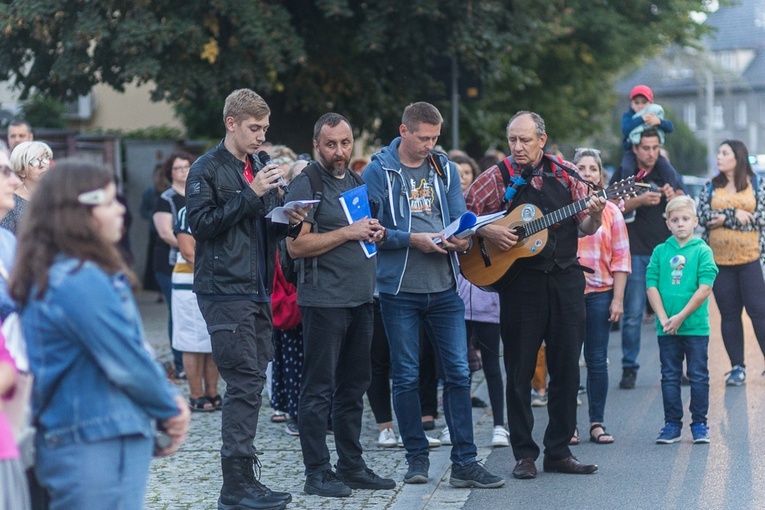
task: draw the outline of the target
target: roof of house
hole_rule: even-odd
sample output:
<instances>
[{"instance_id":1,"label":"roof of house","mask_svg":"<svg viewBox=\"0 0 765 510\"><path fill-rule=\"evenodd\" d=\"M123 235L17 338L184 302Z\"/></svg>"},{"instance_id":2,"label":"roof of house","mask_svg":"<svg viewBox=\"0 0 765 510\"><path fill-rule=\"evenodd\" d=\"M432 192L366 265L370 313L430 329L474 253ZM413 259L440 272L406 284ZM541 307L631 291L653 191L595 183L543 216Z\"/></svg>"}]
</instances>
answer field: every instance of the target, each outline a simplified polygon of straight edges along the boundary
<instances>
[{"instance_id":1,"label":"roof of house","mask_svg":"<svg viewBox=\"0 0 765 510\"><path fill-rule=\"evenodd\" d=\"M721 7L715 12L709 15L705 23L715 29L712 33L704 37L702 42L713 52L721 52L737 50L753 50L754 56L739 77L730 72L716 75L716 88L729 87L733 89L765 89L765 0L738 0L735 4ZM676 47L670 47L660 56L648 60L644 66L619 81L616 88L619 95L626 96L635 84L642 83L650 86L659 98L663 95L683 94L698 91L699 81L705 79L700 73L709 67L698 60L696 64L676 65L670 63L677 62L693 62L693 59L681 58L686 55L691 55L692 51ZM696 65L696 72L686 72Z\"/></svg>"}]
</instances>

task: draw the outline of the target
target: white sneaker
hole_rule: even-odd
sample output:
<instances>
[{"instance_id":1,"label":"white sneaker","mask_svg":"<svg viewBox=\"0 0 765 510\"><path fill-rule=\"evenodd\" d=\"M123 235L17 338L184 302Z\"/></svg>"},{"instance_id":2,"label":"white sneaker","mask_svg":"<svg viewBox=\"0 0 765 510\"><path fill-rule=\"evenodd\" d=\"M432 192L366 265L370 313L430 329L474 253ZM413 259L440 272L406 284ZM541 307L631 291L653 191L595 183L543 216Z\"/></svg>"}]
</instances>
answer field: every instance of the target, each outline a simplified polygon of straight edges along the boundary
<instances>
[{"instance_id":1,"label":"white sneaker","mask_svg":"<svg viewBox=\"0 0 765 510\"><path fill-rule=\"evenodd\" d=\"M431 448L436 448L441 446L442 442L438 439L431 437L426 434L426 436L425 436L428 441L428 447ZM399 447L403 447L404 445L403 440L401 436L399 436L397 443L398 448Z\"/></svg>"},{"instance_id":2,"label":"white sneaker","mask_svg":"<svg viewBox=\"0 0 765 510\"><path fill-rule=\"evenodd\" d=\"M397 443L396 436L392 428L386 428L381 430L377 441L377 446L385 448L397 447Z\"/></svg>"},{"instance_id":3,"label":"white sneaker","mask_svg":"<svg viewBox=\"0 0 765 510\"><path fill-rule=\"evenodd\" d=\"M504 426L495 426L493 430L492 443L492 447L506 447L510 445L509 440L509 433Z\"/></svg>"},{"instance_id":4,"label":"white sneaker","mask_svg":"<svg viewBox=\"0 0 765 510\"><path fill-rule=\"evenodd\" d=\"M449 430L448 426L445 426L440 435L440 441L441 445L450 445L452 444Z\"/></svg>"}]
</instances>

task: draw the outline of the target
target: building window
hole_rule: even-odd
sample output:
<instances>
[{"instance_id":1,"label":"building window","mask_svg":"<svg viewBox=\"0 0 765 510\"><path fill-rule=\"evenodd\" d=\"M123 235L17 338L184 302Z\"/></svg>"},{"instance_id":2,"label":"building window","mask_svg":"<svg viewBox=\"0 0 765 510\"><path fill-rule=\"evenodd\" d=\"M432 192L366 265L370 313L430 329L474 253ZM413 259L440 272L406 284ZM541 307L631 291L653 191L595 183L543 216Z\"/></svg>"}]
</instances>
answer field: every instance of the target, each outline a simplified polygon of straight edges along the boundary
<instances>
[{"instance_id":1,"label":"building window","mask_svg":"<svg viewBox=\"0 0 765 510\"><path fill-rule=\"evenodd\" d=\"M718 104L714 106L713 113L713 120L712 125L714 129L725 129L724 116L724 110L722 105Z\"/></svg>"},{"instance_id":2,"label":"building window","mask_svg":"<svg viewBox=\"0 0 765 510\"><path fill-rule=\"evenodd\" d=\"M696 120L696 103L687 103L684 108L683 117L684 115L684 122L688 125L691 130L696 131L697 127Z\"/></svg>"},{"instance_id":3,"label":"building window","mask_svg":"<svg viewBox=\"0 0 765 510\"><path fill-rule=\"evenodd\" d=\"M735 124L737 128L745 128L747 125L747 105L745 100L741 100L737 102L736 108L735 119Z\"/></svg>"}]
</instances>

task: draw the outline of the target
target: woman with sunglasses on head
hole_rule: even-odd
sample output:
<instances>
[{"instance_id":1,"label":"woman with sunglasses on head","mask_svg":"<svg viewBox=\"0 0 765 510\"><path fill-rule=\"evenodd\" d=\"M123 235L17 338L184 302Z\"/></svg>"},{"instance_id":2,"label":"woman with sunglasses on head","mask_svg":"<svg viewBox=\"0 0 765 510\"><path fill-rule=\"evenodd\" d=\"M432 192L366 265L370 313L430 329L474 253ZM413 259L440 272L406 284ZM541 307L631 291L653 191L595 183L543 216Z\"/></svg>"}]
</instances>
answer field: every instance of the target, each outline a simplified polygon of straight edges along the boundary
<instances>
[{"instance_id":1,"label":"woman with sunglasses on head","mask_svg":"<svg viewBox=\"0 0 765 510\"><path fill-rule=\"evenodd\" d=\"M35 377L33 392L33 415L37 424L35 469L39 480L51 497L50 509L142 509L151 458L155 447L155 420L170 438L169 444L157 441L158 454L165 455L175 451L187 433L190 413L184 399L177 394L147 350L139 313L132 294L130 274L116 247L122 233L124 208L118 201L111 171L84 161L66 161L42 179L31 200L19 235L18 254L9 285L10 294L20 305L31 370Z\"/></svg>"},{"instance_id":2,"label":"woman with sunglasses on head","mask_svg":"<svg viewBox=\"0 0 765 510\"><path fill-rule=\"evenodd\" d=\"M608 344L612 323L619 321L623 313L623 300L627 277L631 270L631 262L626 224L619 208L611 202L607 202L602 217L602 225L595 234L578 238L578 249L579 263L593 270L593 274L585 273L586 333L584 343L584 353L587 369L587 389L590 424L590 441L599 444L609 444L614 442L613 436L607 432L603 422L608 386ZM572 161L577 167L582 178L594 184L600 189L606 182L599 149L578 148Z\"/></svg>"},{"instance_id":3,"label":"woman with sunglasses on head","mask_svg":"<svg viewBox=\"0 0 765 510\"><path fill-rule=\"evenodd\" d=\"M15 206L0 222L0 226L16 234L19 223L32 194L43 176L49 169L53 162L52 150L46 143L37 141L28 141L20 144L15 147L10 156L11 167L17 175L21 182L15 192Z\"/></svg>"}]
</instances>

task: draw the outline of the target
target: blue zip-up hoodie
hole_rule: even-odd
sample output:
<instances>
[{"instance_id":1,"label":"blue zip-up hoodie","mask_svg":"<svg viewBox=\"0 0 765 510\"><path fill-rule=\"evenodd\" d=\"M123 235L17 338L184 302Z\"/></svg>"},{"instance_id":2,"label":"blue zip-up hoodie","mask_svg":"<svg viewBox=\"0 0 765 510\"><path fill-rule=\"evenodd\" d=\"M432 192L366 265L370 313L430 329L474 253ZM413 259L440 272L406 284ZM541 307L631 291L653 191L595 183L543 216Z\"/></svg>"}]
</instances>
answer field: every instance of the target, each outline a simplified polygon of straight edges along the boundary
<instances>
[{"instance_id":1,"label":"blue zip-up hoodie","mask_svg":"<svg viewBox=\"0 0 765 510\"><path fill-rule=\"evenodd\" d=\"M411 213L404 183L398 151L401 140L398 136L389 145L373 156L362 177L367 186L369 196L371 201L379 204L378 220L388 230L388 239L379 246L377 269L377 290L382 293L395 294L399 292L408 259L410 244ZM446 171L446 185L440 177L435 178L435 190L441 210L444 227L466 212L465 202L461 190L458 171L445 155L439 154L443 167ZM456 253L450 252L450 260L454 278L456 283L459 272L459 267Z\"/></svg>"}]
</instances>

